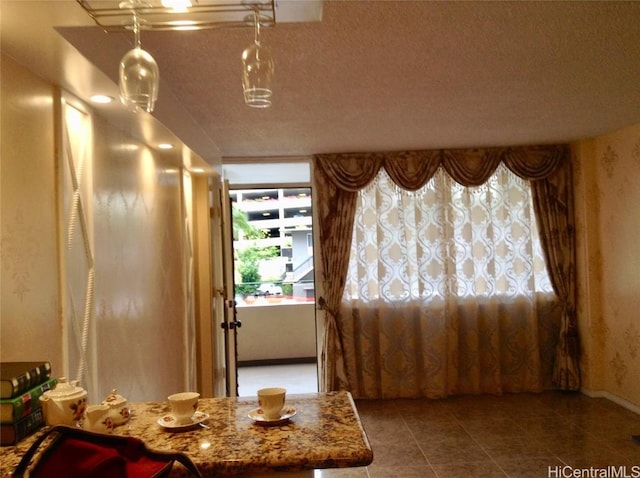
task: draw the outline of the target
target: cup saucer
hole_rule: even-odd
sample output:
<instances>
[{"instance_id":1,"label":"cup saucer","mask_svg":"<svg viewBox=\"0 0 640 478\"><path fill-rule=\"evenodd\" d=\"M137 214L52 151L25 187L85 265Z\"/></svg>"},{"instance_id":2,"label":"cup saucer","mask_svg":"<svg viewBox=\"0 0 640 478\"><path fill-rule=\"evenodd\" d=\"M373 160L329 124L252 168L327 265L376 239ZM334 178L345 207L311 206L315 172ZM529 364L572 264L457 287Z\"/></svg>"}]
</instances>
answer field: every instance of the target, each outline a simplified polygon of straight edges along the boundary
<instances>
[{"instance_id":1,"label":"cup saucer","mask_svg":"<svg viewBox=\"0 0 640 478\"><path fill-rule=\"evenodd\" d=\"M210 417L207 413L197 411L191 418L191 422L185 424L177 422L176 418L172 414L167 414L163 416L157 420L158 425L159 425L166 430L171 431L177 431L189 429L202 423Z\"/></svg>"},{"instance_id":2,"label":"cup saucer","mask_svg":"<svg viewBox=\"0 0 640 478\"><path fill-rule=\"evenodd\" d=\"M286 421L295 416L297 412L295 408L291 406L285 406L281 413L279 417L275 418L267 418L261 408L256 408L252 410L248 413L248 417L258 424L269 425L274 425L282 423Z\"/></svg>"}]
</instances>

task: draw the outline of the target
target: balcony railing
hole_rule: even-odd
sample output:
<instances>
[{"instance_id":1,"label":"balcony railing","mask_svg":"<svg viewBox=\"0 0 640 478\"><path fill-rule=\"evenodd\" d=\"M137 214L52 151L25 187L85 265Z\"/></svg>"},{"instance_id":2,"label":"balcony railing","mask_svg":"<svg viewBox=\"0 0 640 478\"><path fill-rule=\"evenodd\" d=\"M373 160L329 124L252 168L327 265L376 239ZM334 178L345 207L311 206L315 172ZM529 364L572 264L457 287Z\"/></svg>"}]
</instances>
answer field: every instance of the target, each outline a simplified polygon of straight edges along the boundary
<instances>
[{"instance_id":1,"label":"balcony railing","mask_svg":"<svg viewBox=\"0 0 640 478\"><path fill-rule=\"evenodd\" d=\"M272 304L279 304L284 305L315 301L315 288L313 279L308 281L299 281L295 283L286 283L281 281L245 283L236 284L236 291L235 298L237 306L267 305Z\"/></svg>"}]
</instances>

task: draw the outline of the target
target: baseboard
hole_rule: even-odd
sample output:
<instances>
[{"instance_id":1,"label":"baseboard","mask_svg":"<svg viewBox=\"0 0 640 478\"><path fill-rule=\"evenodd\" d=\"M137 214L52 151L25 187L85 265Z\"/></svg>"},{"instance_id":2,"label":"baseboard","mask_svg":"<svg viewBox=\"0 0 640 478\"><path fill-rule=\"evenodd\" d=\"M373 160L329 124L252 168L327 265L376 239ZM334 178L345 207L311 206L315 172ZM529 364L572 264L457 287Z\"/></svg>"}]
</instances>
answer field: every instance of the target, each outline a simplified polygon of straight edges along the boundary
<instances>
[{"instance_id":1,"label":"baseboard","mask_svg":"<svg viewBox=\"0 0 640 478\"><path fill-rule=\"evenodd\" d=\"M278 365L306 364L313 363L317 363L317 357L299 357L295 358L271 359L257 360L237 361L237 367L261 366Z\"/></svg>"},{"instance_id":2,"label":"baseboard","mask_svg":"<svg viewBox=\"0 0 640 478\"><path fill-rule=\"evenodd\" d=\"M605 398L639 415L640 415L640 406L637 405L623 398L609 392L600 390L593 390L582 387L580 390L580 392L589 397L594 398Z\"/></svg>"}]
</instances>

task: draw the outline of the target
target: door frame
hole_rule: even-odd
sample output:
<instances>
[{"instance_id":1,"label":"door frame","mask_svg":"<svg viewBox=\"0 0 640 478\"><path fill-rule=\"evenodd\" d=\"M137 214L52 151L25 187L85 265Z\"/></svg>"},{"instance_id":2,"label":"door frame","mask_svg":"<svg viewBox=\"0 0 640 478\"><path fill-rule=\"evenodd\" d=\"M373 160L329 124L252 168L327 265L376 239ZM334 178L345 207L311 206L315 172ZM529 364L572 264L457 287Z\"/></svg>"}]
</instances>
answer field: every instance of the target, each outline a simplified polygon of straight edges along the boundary
<instances>
[{"instance_id":1,"label":"door frame","mask_svg":"<svg viewBox=\"0 0 640 478\"><path fill-rule=\"evenodd\" d=\"M218 175L207 176L197 175L191 175L192 187L194 259L194 291L196 326L197 388L202 397L214 397L224 395L224 390L220 388L216 378L219 359L216 355L216 322L215 293L216 267L218 262L215 258L217 253L215 243L211 240L213 231L212 226L216 206L211 193L212 185L221 181Z\"/></svg>"},{"instance_id":2,"label":"door frame","mask_svg":"<svg viewBox=\"0 0 640 478\"><path fill-rule=\"evenodd\" d=\"M234 184L229 193L236 191L267 190L273 190L308 189L310 193L311 197L312 216L311 217L311 229L313 241L314 286L317 286L317 271L318 259L316 254L317 234L317 217L315 213L314 205L313 186L309 183L299 183L291 184L287 183L281 184L266 183L262 184ZM314 354L317 373L316 380L318 389L320 388L321 346L322 341L318 333L318 321L317 306L314 306L313 329L315 350ZM250 321L250 315L243 306L239 309L238 316L245 322L238 338L238 343L244 343L245 332L244 328L255 326L255 322ZM254 360L250 359L247 361L247 365L251 365L288 364L287 359L282 357L281 362L277 359ZM237 349L242 352L243 346ZM289 305L282 305L283 308ZM249 333L248 329L245 333ZM246 352L246 344L244 349Z\"/></svg>"},{"instance_id":3,"label":"door frame","mask_svg":"<svg viewBox=\"0 0 640 478\"><path fill-rule=\"evenodd\" d=\"M233 217L228 180L223 180L221 190L221 240L223 252L222 260L224 317L221 323L224 339L225 372L226 392L228 397L238 397L237 341L237 329L242 325L237 319L235 296L233 231Z\"/></svg>"}]
</instances>

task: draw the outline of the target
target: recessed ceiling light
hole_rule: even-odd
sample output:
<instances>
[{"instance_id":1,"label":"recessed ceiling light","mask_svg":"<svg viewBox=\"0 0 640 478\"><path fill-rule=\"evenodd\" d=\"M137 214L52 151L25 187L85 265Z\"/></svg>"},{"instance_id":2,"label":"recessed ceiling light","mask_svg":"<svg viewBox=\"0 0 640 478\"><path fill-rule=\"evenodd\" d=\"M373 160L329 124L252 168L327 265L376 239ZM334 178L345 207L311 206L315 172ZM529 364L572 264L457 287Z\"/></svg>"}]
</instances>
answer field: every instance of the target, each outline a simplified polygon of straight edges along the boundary
<instances>
[{"instance_id":1,"label":"recessed ceiling light","mask_svg":"<svg viewBox=\"0 0 640 478\"><path fill-rule=\"evenodd\" d=\"M114 149L115 149L121 152L134 152L139 150L140 146L136 144L130 143L121 143L123 144L115 145Z\"/></svg>"},{"instance_id":2,"label":"recessed ceiling light","mask_svg":"<svg viewBox=\"0 0 640 478\"><path fill-rule=\"evenodd\" d=\"M167 22L177 31L182 31L199 30L200 28L195 21L191 20L176 20Z\"/></svg>"},{"instance_id":3,"label":"recessed ceiling light","mask_svg":"<svg viewBox=\"0 0 640 478\"><path fill-rule=\"evenodd\" d=\"M95 103L102 104L107 104L111 103L114 99L113 97L106 95L97 94L90 97L90 100Z\"/></svg>"},{"instance_id":4,"label":"recessed ceiling light","mask_svg":"<svg viewBox=\"0 0 640 478\"><path fill-rule=\"evenodd\" d=\"M170 150L168 149L173 149L173 144L167 143L159 143L158 146L159 149Z\"/></svg>"},{"instance_id":5,"label":"recessed ceiling light","mask_svg":"<svg viewBox=\"0 0 640 478\"><path fill-rule=\"evenodd\" d=\"M162 0L161 3L163 7L172 9L174 11L179 12L183 12L188 10L192 6L192 2L189 0Z\"/></svg>"},{"instance_id":6,"label":"recessed ceiling light","mask_svg":"<svg viewBox=\"0 0 640 478\"><path fill-rule=\"evenodd\" d=\"M205 171L204 168L197 167L192 169L192 172L197 173L203 173Z\"/></svg>"}]
</instances>

